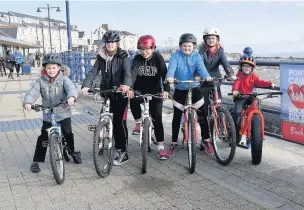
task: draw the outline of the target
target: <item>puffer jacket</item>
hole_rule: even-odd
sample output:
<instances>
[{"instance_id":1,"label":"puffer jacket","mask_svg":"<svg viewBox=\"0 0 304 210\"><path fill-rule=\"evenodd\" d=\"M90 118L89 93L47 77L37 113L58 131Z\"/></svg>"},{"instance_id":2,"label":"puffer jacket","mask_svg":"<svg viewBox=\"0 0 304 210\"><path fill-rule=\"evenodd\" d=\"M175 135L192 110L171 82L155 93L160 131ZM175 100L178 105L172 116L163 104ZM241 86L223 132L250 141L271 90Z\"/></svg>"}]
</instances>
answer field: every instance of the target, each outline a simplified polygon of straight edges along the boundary
<instances>
[{"instance_id":1,"label":"puffer jacket","mask_svg":"<svg viewBox=\"0 0 304 210\"><path fill-rule=\"evenodd\" d=\"M216 53L212 56L211 55L211 54L206 46L202 45L199 49L199 53L201 56L205 65L206 69L207 69L210 76L212 77L221 78L221 76L219 66L222 65L225 71L228 76L232 76L234 74L233 70L228 61L225 55L224 50L220 45L219 48Z\"/></svg>"},{"instance_id":2,"label":"puffer jacket","mask_svg":"<svg viewBox=\"0 0 304 210\"><path fill-rule=\"evenodd\" d=\"M71 107L67 105L64 108L58 105L61 103L67 103L68 98L73 97L77 99L78 95L78 91L76 85L68 78L70 77L65 76L60 72L56 78L52 82L50 77L46 75L43 71L40 78L36 80L32 87L26 94L23 101L23 106L26 104L33 104L41 95L42 99L42 103L43 107L50 108L55 107L54 112L56 116L56 121L60 121L72 116L71 111ZM51 122L50 114L43 113L43 121Z\"/></svg>"},{"instance_id":3,"label":"puffer jacket","mask_svg":"<svg viewBox=\"0 0 304 210\"><path fill-rule=\"evenodd\" d=\"M92 69L87 76L83 82L82 88L86 87L91 89L93 80L97 76L100 71L101 75L100 90L112 89L114 85L118 87L121 85L126 85L131 87L132 83L132 78L130 66L130 60L127 52L119 48L116 54L111 57L106 54L105 48L101 48L98 55L97 54L97 59Z\"/></svg>"},{"instance_id":4,"label":"puffer jacket","mask_svg":"<svg viewBox=\"0 0 304 210\"><path fill-rule=\"evenodd\" d=\"M13 55L15 59L17 64L22 64L23 62L23 56L21 52L19 51L15 51L17 52L13 53Z\"/></svg>"},{"instance_id":5,"label":"puffer jacket","mask_svg":"<svg viewBox=\"0 0 304 210\"><path fill-rule=\"evenodd\" d=\"M7 69L11 69L15 66L15 62L16 63L14 58L13 55L6 55L5 59L6 63L6 67Z\"/></svg>"}]
</instances>

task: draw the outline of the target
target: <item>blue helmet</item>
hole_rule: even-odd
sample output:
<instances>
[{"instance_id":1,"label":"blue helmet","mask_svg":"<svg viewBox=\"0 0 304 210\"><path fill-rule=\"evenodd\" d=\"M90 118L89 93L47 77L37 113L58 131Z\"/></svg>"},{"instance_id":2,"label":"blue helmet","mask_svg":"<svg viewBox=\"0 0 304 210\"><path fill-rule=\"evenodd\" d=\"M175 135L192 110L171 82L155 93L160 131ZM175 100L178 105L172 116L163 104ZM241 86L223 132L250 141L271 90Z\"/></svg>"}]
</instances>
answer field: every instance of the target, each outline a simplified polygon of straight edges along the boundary
<instances>
[{"instance_id":1,"label":"blue helmet","mask_svg":"<svg viewBox=\"0 0 304 210\"><path fill-rule=\"evenodd\" d=\"M246 47L245 49L244 47L243 53L249 56L251 56L253 52L252 48L248 47Z\"/></svg>"}]
</instances>

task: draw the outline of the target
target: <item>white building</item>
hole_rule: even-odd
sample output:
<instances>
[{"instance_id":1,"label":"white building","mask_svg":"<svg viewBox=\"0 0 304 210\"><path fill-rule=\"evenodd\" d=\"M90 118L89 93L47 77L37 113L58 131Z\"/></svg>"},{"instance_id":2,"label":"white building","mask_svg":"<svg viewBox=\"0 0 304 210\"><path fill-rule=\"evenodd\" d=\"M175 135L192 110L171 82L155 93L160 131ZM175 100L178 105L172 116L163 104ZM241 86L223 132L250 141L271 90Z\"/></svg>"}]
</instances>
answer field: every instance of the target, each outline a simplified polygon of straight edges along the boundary
<instances>
[{"instance_id":1,"label":"white building","mask_svg":"<svg viewBox=\"0 0 304 210\"><path fill-rule=\"evenodd\" d=\"M138 38L137 34L133 34L129 32L125 31L121 31L121 36L120 47L124 50L133 50L137 49L137 44ZM95 31L91 33L91 40L95 40L94 41L90 43L92 43L91 49L95 51L102 45L102 36L109 30L108 28L108 24L102 24L102 25L98 27Z\"/></svg>"},{"instance_id":2,"label":"white building","mask_svg":"<svg viewBox=\"0 0 304 210\"><path fill-rule=\"evenodd\" d=\"M44 18L13 12L0 12L0 30L4 32L13 38L35 44L43 45L43 48L38 51L47 53L51 52L51 44L52 46L52 52L60 52L67 51L68 47L67 32L67 26L65 22L58 20L51 19L48 22L48 18ZM71 31L72 45L73 49L81 49L87 48L88 42L87 38L85 37L85 33L78 31L77 26L71 26ZM30 49L29 53L37 51L37 49ZM50 21L51 37L51 41L50 38L49 23Z\"/></svg>"}]
</instances>

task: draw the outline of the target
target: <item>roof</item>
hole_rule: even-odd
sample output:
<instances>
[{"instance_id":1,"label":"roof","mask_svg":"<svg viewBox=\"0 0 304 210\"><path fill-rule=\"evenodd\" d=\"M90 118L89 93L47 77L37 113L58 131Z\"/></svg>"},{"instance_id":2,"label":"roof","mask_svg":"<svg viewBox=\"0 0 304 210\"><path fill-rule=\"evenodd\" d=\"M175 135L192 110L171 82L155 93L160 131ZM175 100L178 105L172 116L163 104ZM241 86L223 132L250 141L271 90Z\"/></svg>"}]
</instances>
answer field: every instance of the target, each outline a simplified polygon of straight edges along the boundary
<instances>
[{"instance_id":1,"label":"roof","mask_svg":"<svg viewBox=\"0 0 304 210\"><path fill-rule=\"evenodd\" d=\"M127 31L121 31L122 35L130 36L134 36L136 34L133 34Z\"/></svg>"},{"instance_id":2,"label":"roof","mask_svg":"<svg viewBox=\"0 0 304 210\"><path fill-rule=\"evenodd\" d=\"M0 35L0 44L10 45L17 46L25 48L42 48L42 46L19 40L13 38Z\"/></svg>"},{"instance_id":3,"label":"roof","mask_svg":"<svg viewBox=\"0 0 304 210\"><path fill-rule=\"evenodd\" d=\"M12 38L16 39L17 37L17 32L18 28L15 26L0 26L0 30Z\"/></svg>"},{"instance_id":4,"label":"roof","mask_svg":"<svg viewBox=\"0 0 304 210\"><path fill-rule=\"evenodd\" d=\"M80 31L79 33L78 31L79 37L79 38L83 38L85 33L84 31Z\"/></svg>"},{"instance_id":5,"label":"roof","mask_svg":"<svg viewBox=\"0 0 304 210\"><path fill-rule=\"evenodd\" d=\"M110 30L108 28L108 24L102 24L103 25L101 27L106 31Z\"/></svg>"},{"instance_id":6,"label":"roof","mask_svg":"<svg viewBox=\"0 0 304 210\"><path fill-rule=\"evenodd\" d=\"M101 40L94 40L93 45L102 45L103 43L103 41Z\"/></svg>"},{"instance_id":7,"label":"roof","mask_svg":"<svg viewBox=\"0 0 304 210\"><path fill-rule=\"evenodd\" d=\"M10 36L1 30L0 31L0 35L8 37L10 37Z\"/></svg>"},{"instance_id":8,"label":"roof","mask_svg":"<svg viewBox=\"0 0 304 210\"><path fill-rule=\"evenodd\" d=\"M35 16L19 13L10 11L8 11L12 14L17 17L26 18L34 19L36 20L45 21L45 18ZM51 22L60 23L64 23L65 25L65 22L60 20L50 19ZM0 12L0 15L7 15L7 12Z\"/></svg>"}]
</instances>

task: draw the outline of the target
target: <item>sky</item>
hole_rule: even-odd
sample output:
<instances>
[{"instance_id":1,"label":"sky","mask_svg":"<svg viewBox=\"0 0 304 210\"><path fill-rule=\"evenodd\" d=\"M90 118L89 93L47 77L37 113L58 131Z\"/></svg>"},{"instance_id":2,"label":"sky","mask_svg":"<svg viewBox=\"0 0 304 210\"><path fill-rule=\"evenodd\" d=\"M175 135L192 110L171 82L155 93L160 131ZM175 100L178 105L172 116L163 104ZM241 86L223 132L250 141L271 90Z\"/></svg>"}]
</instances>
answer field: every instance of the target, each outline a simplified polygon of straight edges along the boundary
<instances>
[{"instance_id":1,"label":"sky","mask_svg":"<svg viewBox=\"0 0 304 210\"><path fill-rule=\"evenodd\" d=\"M221 43L227 52L242 52L243 48L247 46L252 47L255 54L263 55L266 54L277 55L281 53L301 53L304 57L304 2L296 1L235 1L231 2L218 0L216 1L85 1L87 0L80 1L70 0L70 14L71 24L77 25L79 30L86 31L87 37L101 24L108 24L110 29L122 30L141 35L150 34L154 36L158 46L166 46L165 42L171 37L173 39L174 45L178 45L178 39L184 33L193 33L201 42L204 29L207 27L215 27L219 29L221 33ZM47 1L43 0L37 1L6 1L0 0L0 11L3 12L11 11L43 17L47 16L47 11L43 10L40 14L36 12L38 6L45 7L47 3L55 7L59 6L63 12L58 13L54 10L51 11L51 18L66 21L66 12L65 1Z\"/></svg>"}]
</instances>

